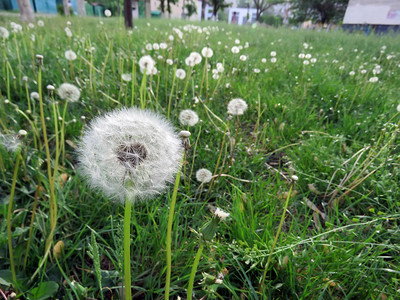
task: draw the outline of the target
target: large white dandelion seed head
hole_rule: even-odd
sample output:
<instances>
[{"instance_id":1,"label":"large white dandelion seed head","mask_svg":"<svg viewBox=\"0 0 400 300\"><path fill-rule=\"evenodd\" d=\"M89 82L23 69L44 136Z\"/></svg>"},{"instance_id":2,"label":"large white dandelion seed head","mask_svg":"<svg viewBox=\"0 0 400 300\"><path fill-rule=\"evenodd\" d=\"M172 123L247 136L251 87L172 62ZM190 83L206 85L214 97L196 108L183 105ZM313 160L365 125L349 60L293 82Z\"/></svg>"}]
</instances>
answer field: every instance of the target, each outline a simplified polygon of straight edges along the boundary
<instances>
[{"instance_id":1,"label":"large white dandelion seed head","mask_svg":"<svg viewBox=\"0 0 400 300\"><path fill-rule=\"evenodd\" d=\"M111 17L112 14L110 10L106 9L104 12L104 15L107 17Z\"/></svg>"},{"instance_id":2,"label":"large white dandelion seed head","mask_svg":"<svg viewBox=\"0 0 400 300\"><path fill-rule=\"evenodd\" d=\"M180 112L179 116L179 120L182 125L187 126L193 126L197 124L199 120L199 118L196 112L192 111L194 110L187 109Z\"/></svg>"},{"instance_id":3,"label":"large white dandelion seed head","mask_svg":"<svg viewBox=\"0 0 400 300\"><path fill-rule=\"evenodd\" d=\"M211 181L212 177L212 173L208 170L204 168L200 169L196 172L196 178L199 182L203 183L207 183Z\"/></svg>"},{"instance_id":4,"label":"large white dandelion seed head","mask_svg":"<svg viewBox=\"0 0 400 300\"><path fill-rule=\"evenodd\" d=\"M62 83L64 84L61 84L57 91L57 92L61 99L65 100L69 102L77 102L79 99L81 94L79 88L78 89L75 85L67 83Z\"/></svg>"},{"instance_id":5,"label":"large white dandelion seed head","mask_svg":"<svg viewBox=\"0 0 400 300\"><path fill-rule=\"evenodd\" d=\"M4 39L7 39L9 36L9 32L5 27L1 27L0 25L0 37Z\"/></svg>"},{"instance_id":6,"label":"large white dandelion seed head","mask_svg":"<svg viewBox=\"0 0 400 300\"><path fill-rule=\"evenodd\" d=\"M70 61L72 61L76 59L77 57L76 53L75 52L71 50L67 50L66 52L65 50L65 58Z\"/></svg>"},{"instance_id":7,"label":"large white dandelion seed head","mask_svg":"<svg viewBox=\"0 0 400 300\"><path fill-rule=\"evenodd\" d=\"M177 78L182 80L186 77L186 73L185 70L181 69L177 69L176 72L176 76Z\"/></svg>"},{"instance_id":8,"label":"large white dandelion seed head","mask_svg":"<svg viewBox=\"0 0 400 300\"><path fill-rule=\"evenodd\" d=\"M246 102L242 99L238 98L234 99L232 99L228 104L227 111L228 109L228 114L235 115L243 115L246 110L247 110L248 106Z\"/></svg>"},{"instance_id":9,"label":"large white dandelion seed head","mask_svg":"<svg viewBox=\"0 0 400 300\"><path fill-rule=\"evenodd\" d=\"M174 182L174 176L180 167L180 161L183 149L181 141L171 124L161 116L153 112L132 107L116 110L94 119L82 137L78 152L81 172L87 178L90 185L93 189L100 189L108 197L122 202L127 201L144 200L158 195L165 189L167 184Z\"/></svg>"},{"instance_id":10,"label":"large white dandelion seed head","mask_svg":"<svg viewBox=\"0 0 400 300\"><path fill-rule=\"evenodd\" d=\"M239 53L240 49L236 46L233 46L231 50L233 54L235 54Z\"/></svg>"},{"instance_id":11,"label":"large white dandelion seed head","mask_svg":"<svg viewBox=\"0 0 400 300\"><path fill-rule=\"evenodd\" d=\"M204 47L201 52L203 56L203 57L208 58L209 58L213 56L213 51L212 49L208 47Z\"/></svg>"},{"instance_id":12,"label":"large white dandelion seed head","mask_svg":"<svg viewBox=\"0 0 400 300\"><path fill-rule=\"evenodd\" d=\"M139 61L139 65L142 72L143 74L146 70L146 74L152 74L153 69L155 66L155 62L151 56L147 55L141 57Z\"/></svg>"},{"instance_id":13,"label":"large white dandelion seed head","mask_svg":"<svg viewBox=\"0 0 400 300\"><path fill-rule=\"evenodd\" d=\"M202 56L198 53L196 52L192 52L190 55L191 59L192 58L194 65L200 64L202 60Z\"/></svg>"}]
</instances>

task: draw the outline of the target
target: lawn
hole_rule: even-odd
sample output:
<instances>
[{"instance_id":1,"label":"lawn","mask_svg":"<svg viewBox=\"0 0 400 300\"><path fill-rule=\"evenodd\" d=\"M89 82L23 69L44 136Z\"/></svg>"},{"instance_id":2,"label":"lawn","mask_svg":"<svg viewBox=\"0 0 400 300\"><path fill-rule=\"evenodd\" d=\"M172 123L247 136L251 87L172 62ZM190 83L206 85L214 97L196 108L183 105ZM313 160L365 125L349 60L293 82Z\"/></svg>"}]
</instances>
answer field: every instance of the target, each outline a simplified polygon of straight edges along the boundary
<instances>
[{"instance_id":1,"label":"lawn","mask_svg":"<svg viewBox=\"0 0 400 300\"><path fill-rule=\"evenodd\" d=\"M0 116L0 290L4 298L14 293L21 299L122 299L131 291L132 299L279 299L398 299L400 291L400 191L399 184L400 38L390 34L383 36L267 28L262 26L242 27L213 22L187 22L171 20L135 20L134 30L125 30L122 18L47 18L19 26L17 18L1 17L0 22Z\"/></svg>"}]
</instances>

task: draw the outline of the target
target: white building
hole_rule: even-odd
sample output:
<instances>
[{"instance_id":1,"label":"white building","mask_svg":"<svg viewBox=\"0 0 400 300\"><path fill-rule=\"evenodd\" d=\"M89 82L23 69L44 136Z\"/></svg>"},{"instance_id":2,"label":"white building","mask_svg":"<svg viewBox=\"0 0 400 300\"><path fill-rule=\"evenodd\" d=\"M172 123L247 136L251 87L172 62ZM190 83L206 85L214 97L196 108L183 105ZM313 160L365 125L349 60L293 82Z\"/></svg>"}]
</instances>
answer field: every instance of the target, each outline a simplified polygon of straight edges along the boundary
<instances>
[{"instance_id":1,"label":"white building","mask_svg":"<svg viewBox=\"0 0 400 300\"><path fill-rule=\"evenodd\" d=\"M361 25L365 24L372 25L400 25L400 0L350 0L344 17L343 24Z\"/></svg>"}]
</instances>

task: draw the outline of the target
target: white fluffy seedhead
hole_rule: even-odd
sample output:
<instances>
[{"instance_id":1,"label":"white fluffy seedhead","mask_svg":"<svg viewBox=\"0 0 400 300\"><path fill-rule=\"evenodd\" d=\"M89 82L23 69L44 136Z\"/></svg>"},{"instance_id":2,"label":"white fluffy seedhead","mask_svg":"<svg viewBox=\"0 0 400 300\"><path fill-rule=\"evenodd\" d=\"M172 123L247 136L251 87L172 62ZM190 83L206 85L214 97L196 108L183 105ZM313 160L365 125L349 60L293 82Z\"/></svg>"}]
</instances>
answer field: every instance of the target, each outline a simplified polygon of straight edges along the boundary
<instances>
[{"instance_id":1,"label":"white fluffy seedhead","mask_svg":"<svg viewBox=\"0 0 400 300\"><path fill-rule=\"evenodd\" d=\"M87 178L91 187L95 189L101 189L107 197L118 200L122 202L149 199L159 194L165 189L167 184L174 182L174 176L180 167L180 162L183 150L181 141L171 124L161 116L153 112L136 108L123 108L98 117L93 120L83 136L78 149L81 173Z\"/></svg>"},{"instance_id":2,"label":"white fluffy seedhead","mask_svg":"<svg viewBox=\"0 0 400 300\"><path fill-rule=\"evenodd\" d=\"M242 99L238 98L234 99L232 99L228 104L227 111L228 109L228 114L235 115L243 115L246 110L247 110L248 106L246 102Z\"/></svg>"},{"instance_id":3,"label":"white fluffy seedhead","mask_svg":"<svg viewBox=\"0 0 400 300\"><path fill-rule=\"evenodd\" d=\"M199 120L197 113L192 110L188 109L189 110L183 110L179 115L179 120L182 125L187 126L193 126L197 124Z\"/></svg>"},{"instance_id":4,"label":"white fluffy seedhead","mask_svg":"<svg viewBox=\"0 0 400 300\"><path fill-rule=\"evenodd\" d=\"M81 94L79 88L78 89L75 85L67 83L62 83L64 84L61 84L57 91L57 92L61 99L71 102L77 102L79 99Z\"/></svg>"}]
</instances>

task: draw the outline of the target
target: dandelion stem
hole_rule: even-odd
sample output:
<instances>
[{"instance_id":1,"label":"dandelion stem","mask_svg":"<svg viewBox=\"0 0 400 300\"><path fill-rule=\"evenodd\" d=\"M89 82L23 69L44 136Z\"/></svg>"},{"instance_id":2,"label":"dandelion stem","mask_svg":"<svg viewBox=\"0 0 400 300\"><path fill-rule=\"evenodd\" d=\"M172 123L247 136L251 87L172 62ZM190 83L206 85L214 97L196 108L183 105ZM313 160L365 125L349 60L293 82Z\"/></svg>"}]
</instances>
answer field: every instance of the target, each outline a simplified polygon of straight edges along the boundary
<instances>
[{"instance_id":1,"label":"dandelion stem","mask_svg":"<svg viewBox=\"0 0 400 300\"><path fill-rule=\"evenodd\" d=\"M291 198L292 191L293 185L292 185L288 193L281 218L280 222L274 241L268 257L266 265L264 271L261 283L260 282L259 291L260 293L264 294L265 285L264 287L264 285L266 277L266 274L271 261L272 255L282 228L286 213L290 198Z\"/></svg>"},{"instance_id":2,"label":"dandelion stem","mask_svg":"<svg viewBox=\"0 0 400 300\"><path fill-rule=\"evenodd\" d=\"M180 181L181 173L181 169L180 169L177 174L176 176L174 188L170 205L168 222L167 229L166 247L167 257L167 271L166 275L165 296L165 300L169 300L170 282L171 277L172 261L172 254L171 250L172 238L171 239L172 232L172 228L174 213L178 189ZM184 160L184 156L181 161L183 162Z\"/></svg>"},{"instance_id":3,"label":"dandelion stem","mask_svg":"<svg viewBox=\"0 0 400 300\"><path fill-rule=\"evenodd\" d=\"M187 293L187 300L191 300L192 298L192 293L194 284L195 276L198 266L201 256L204 247L204 243L202 241L201 244L196 254L194 263L193 263L191 272L189 280L188 288Z\"/></svg>"},{"instance_id":4,"label":"dandelion stem","mask_svg":"<svg viewBox=\"0 0 400 300\"><path fill-rule=\"evenodd\" d=\"M12 276L13 281L16 288L17 282L14 260L12 241L12 237L11 226L12 226L11 221L12 214L13 200L15 192L16 183L19 167L21 155L21 148L19 148L17 155L14 171L12 182L11 192L10 192L8 208L7 221L7 226L8 242L10 261L10 265Z\"/></svg>"},{"instance_id":5,"label":"dandelion stem","mask_svg":"<svg viewBox=\"0 0 400 300\"><path fill-rule=\"evenodd\" d=\"M172 86L169 99L168 104L167 118L169 119L170 115L171 106L172 98L174 90L176 78L176 71L177 67L175 67L174 71L173 75L174 74L172 85Z\"/></svg>"},{"instance_id":6,"label":"dandelion stem","mask_svg":"<svg viewBox=\"0 0 400 300\"><path fill-rule=\"evenodd\" d=\"M125 294L125 299L128 300L132 299L131 296L131 274L130 251L130 229L131 219L132 203L128 198L125 202L124 225L124 237L123 241L124 247L124 272Z\"/></svg>"}]
</instances>

